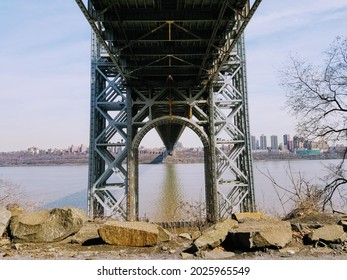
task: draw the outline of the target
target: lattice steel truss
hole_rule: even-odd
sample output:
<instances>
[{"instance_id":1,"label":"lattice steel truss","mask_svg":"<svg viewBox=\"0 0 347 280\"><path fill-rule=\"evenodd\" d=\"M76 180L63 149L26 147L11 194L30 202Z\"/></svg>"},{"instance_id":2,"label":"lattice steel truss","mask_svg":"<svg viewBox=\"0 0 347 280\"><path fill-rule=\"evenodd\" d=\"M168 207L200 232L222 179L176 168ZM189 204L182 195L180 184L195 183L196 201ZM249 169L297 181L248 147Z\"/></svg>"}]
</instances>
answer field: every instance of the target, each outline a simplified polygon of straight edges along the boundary
<instances>
[{"instance_id":1,"label":"lattice steel truss","mask_svg":"<svg viewBox=\"0 0 347 280\"><path fill-rule=\"evenodd\" d=\"M250 143L250 136L248 113L248 106L246 80L244 38L242 37L231 54L230 59L224 66L219 73L218 78L212 87L213 95L213 100L212 104L214 113L214 140L216 152L216 173L219 198L219 217L228 217L232 213L238 211L255 211L255 201L253 184L252 161Z\"/></svg>"},{"instance_id":2,"label":"lattice steel truss","mask_svg":"<svg viewBox=\"0 0 347 280\"><path fill-rule=\"evenodd\" d=\"M141 24L141 14L134 8L141 4L136 1L128 0L123 2L102 0L90 2L87 10L81 0L76 0L93 29L92 43L91 91L90 148L88 200L88 210L91 217L102 216L111 216L118 219L135 220L139 219L138 170L138 148L143 137L155 127L170 153L185 128L189 127L198 135L204 147L205 155L205 185L206 215L209 222L230 216L234 211L255 211L255 204L251 156L243 30L261 1L256 0L251 10L247 0L230 0L225 2L196 0L192 2L178 1L144 1L144 12L147 4L151 6L149 14L143 17L144 24ZM172 14L184 21L180 22L164 20L165 16ZM202 17L206 31L201 33L198 17ZM136 34L127 34L126 28L132 30L133 26L137 26ZM158 24L150 18L158 15ZM183 11L190 8L196 15ZM129 14L119 14L119 9L126 13L129 7ZM162 16L155 9L165 11ZM216 14L217 18L211 17L210 11ZM205 32L210 33L211 38L207 38ZM195 7L200 5L204 8L200 10ZM167 27L168 37L164 32ZM121 16L126 23L121 22Z\"/></svg>"}]
</instances>

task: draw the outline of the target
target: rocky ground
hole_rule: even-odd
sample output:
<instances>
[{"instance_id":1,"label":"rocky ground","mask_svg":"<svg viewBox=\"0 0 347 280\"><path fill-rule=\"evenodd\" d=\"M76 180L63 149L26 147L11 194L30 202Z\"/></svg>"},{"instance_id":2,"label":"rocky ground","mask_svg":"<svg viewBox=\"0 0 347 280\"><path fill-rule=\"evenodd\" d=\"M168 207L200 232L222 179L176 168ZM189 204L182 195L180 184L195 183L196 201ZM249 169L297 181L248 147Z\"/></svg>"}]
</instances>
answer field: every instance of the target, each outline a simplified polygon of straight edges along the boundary
<instances>
[{"instance_id":1,"label":"rocky ground","mask_svg":"<svg viewBox=\"0 0 347 280\"><path fill-rule=\"evenodd\" d=\"M73 260L141 259L239 259L255 260L286 259L347 259L347 216L317 213L311 213L307 215L295 217L288 221L275 220L260 213L235 214L233 218L211 226L203 230L196 228L173 228L165 230L156 225L142 222L135 222L131 223L110 221L88 221L84 218L80 221L81 217L79 212L71 209L64 211L57 210L29 215L12 216L0 240L0 259L29 260L43 260L50 259ZM47 221L62 222L63 226L47 224ZM40 227L43 232L36 232L38 225L38 221L43 221ZM49 238L42 242L41 238ZM75 232L71 233L72 228Z\"/></svg>"}]
</instances>

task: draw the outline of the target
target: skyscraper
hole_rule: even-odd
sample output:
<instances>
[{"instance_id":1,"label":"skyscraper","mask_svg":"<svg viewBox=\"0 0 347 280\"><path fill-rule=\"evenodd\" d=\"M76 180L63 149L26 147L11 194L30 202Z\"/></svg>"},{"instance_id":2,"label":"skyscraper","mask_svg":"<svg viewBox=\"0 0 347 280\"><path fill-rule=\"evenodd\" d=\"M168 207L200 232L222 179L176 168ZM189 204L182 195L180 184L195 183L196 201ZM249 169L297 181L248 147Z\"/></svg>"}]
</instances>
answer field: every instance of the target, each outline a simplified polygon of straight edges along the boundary
<instances>
[{"instance_id":1,"label":"skyscraper","mask_svg":"<svg viewBox=\"0 0 347 280\"><path fill-rule=\"evenodd\" d=\"M278 137L275 135L273 135L270 137L271 141L271 149L274 150L278 150Z\"/></svg>"},{"instance_id":2,"label":"skyscraper","mask_svg":"<svg viewBox=\"0 0 347 280\"><path fill-rule=\"evenodd\" d=\"M283 143L286 149L289 149L288 145L290 141L290 135L289 134L285 134L284 136L283 134Z\"/></svg>"},{"instance_id":3,"label":"skyscraper","mask_svg":"<svg viewBox=\"0 0 347 280\"><path fill-rule=\"evenodd\" d=\"M251 150L256 150L257 148L257 141L255 136L251 136Z\"/></svg>"},{"instance_id":4,"label":"skyscraper","mask_svg":"<svg viewBox=\"0 0 347 280\"><path fill-rule=\"evenodd\" d=\"M260 137L260 149L262 150L266 150L267 148L267 141L266 136L262 134Z\"/></svg>"}]
</instances>

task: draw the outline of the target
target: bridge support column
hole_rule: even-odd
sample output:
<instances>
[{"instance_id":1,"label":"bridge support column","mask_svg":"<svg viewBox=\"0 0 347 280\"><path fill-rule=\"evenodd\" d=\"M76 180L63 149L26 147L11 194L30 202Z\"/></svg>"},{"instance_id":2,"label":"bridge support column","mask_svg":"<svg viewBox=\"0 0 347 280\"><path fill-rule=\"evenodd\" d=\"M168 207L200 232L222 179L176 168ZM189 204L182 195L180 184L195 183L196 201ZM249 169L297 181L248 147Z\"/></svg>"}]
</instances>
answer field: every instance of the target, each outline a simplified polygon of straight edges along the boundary
<instances>
[{"instance_id":1,"label":"bridge support column","mask_svg":"<svg viewBox=\"0 0 347 280\"><path fill-rule=\"evenodd\" d=\"M88 205L88 212L91 218L99 216L111 216L118 219L126 219L126 202L127 180L128 174L126 160L128 156L128 127L128 118L127 93L123 85L123 80L121 76L117 71L100 44L97 41L95 34L92 34L92 41L91 85L91 107L89 161Z\"/></svg>"},{"instance_id":2,"label":"bridge support column","mask_svg":"<svg viewBox=\"0 0 347 280\"><path fill-rule=\"evenodd\" d=\"M213 109L211 108L213 116L211 127L213 129L211 132L211 146L215 146L216 162L215 168L217 188L219 197L219 217L224 218L229 217L234 212L255 211L255 205L251 154L250 143L250 135L248 115L248 106L245 65L244 40L243 35L231 54L228 62L220 71L217 78L212 87L214 101L212 103Z\"/></svg>"},{"instance_id":3,"label":"bridge support column","mask_svg":"<svg viewBox=\"0 0 347 280\"><path fill-rule=\"evenodd\" d=\"M132 108L133 107L132 100L132 91L130 87L127 90L127 148L127 162L128 174L126 182L127 209L126 214L126 220L131 221L135 221L139 219L139 206L138 202L139 198L138 187L139 182L138 177L138 149L133 147L132 143L133 143L134 133L133 129Z\"/></svg>"},{"instance_id":4,"label":"bridge support column","mask_svg":"<svg viewBox=\"0 0 347 280\"><path fill-rule=\"evenodd\" d=\"M212 222L217 222L219 219L218 208L217 185L217 168L216 145L215 133L214 112L214 94L211 87L207 89L208 93L208 125L209 147L205 149L205 155L204 153L205 161L205 185L206 207L206 211L207 221Z\"/></svg>"}]
</instances>

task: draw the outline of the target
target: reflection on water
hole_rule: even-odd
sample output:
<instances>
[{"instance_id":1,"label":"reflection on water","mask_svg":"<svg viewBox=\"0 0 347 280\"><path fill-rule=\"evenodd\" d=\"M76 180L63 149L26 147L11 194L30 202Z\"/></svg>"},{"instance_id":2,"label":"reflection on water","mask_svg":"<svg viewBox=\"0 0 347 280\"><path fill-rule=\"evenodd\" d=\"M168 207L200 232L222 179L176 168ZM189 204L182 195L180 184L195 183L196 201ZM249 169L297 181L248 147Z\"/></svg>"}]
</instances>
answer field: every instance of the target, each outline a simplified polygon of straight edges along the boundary
<instances>
[{"instance_id":1,"label":"reflection on water","mask_svg":"<svg viewBox=\"0 0 347 280\"><path fill-rule=\"evenodd\" d=\"M205 187L204 164L140 164L139 169L139 211L140 217L147 217L152 221L158 221L187 220L186 205L203 205L205 201ZM45 166L23 167L0 167L0 179L7 180L19 185L28 198L43 204L54 202L54 207L73 206L86 208L87 202L86 195L88 166ZM255 161L254 166L254 177L256 202L258 210L270 213L283 214L281 205L271 183L260 171L265 172L269 171L281 186L290 186L290 181L286 175L289 163L285 161ZM335 160L299 160L290 162L294 175L300 171L307 179L311 179L313 183L322 184L318 178L323 176L327 173L323 165L340 162ZM347 212L346 204L341 204L336 210ZM192 218L190 211L188 218Z\"/></svg>"},{"instance_id":2,"label":"reflection on water","mask_svg":"<svg viewBox=\"0 0 347 280\"><path fill-rule=\"evenodd\" d=\"M155 220L160 221L173 221L177 219L179 215L178 211L179 209L179 203L182 199L182 195L180 191L178 179L177 177L175 165L171 164L165 164L165 176L162 181L161 184L160 198L158 202L158 206L160 210L156 212Z\"/></svg>"},{"instance_id":3,"label":"reflection on water","mask_svg":"<svg viewBox=\"0 0 347 280\"><path fill-rule=\"evenodd\" d=\"M200 205L205 202L204 190L205 186L203 164L161 164L159 165L140 165L139 203L140 213L140 217L145 217L152 221L174 221L189 220L191 213L188 211L191 206Z\"/></svg>"}]
</instances>

